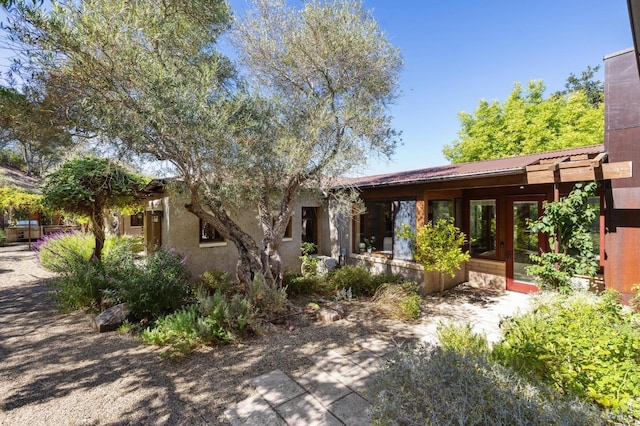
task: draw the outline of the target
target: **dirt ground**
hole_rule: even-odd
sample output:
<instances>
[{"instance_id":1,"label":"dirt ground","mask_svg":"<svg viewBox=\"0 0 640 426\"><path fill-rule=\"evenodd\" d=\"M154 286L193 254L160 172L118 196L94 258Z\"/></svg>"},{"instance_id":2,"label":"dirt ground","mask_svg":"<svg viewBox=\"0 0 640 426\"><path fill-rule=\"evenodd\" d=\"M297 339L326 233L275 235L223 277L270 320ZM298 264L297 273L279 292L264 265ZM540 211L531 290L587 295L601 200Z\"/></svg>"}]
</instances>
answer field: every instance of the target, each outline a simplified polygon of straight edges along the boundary
<instances>
[{"instance_id":1,"label":"dirt ground","mask_svg":"<svg viewBox=\"0 0 640 426\"><path fill-rule=\"evenodd\" d=\"M90 327L89 316L83 313L64 315L58 313L44 280L51 275L40 267L26 245L0 248L0 425L95 425L156 424L169 425L229 424L222 412L228 407L254 393L250 379L277 369L291 375L303 374L314 366L307 356L326 349L348 346L358 337L376 335L399 341L413 340L412 326L383 318L369 303L353 302L347 304L348 317L330 324L313 323L305 327L281 327L273 333L238 344L221 347L204 348L183 359L173 360L159 356L162 349L143 345L136 338L115 332L99 334ZM474 292L457 291L449 294L449 302L483 304L492 303L492 296ZM438 298L427 298L423 311L426 316L444 301Z\"/></svg>"}]
</instances>

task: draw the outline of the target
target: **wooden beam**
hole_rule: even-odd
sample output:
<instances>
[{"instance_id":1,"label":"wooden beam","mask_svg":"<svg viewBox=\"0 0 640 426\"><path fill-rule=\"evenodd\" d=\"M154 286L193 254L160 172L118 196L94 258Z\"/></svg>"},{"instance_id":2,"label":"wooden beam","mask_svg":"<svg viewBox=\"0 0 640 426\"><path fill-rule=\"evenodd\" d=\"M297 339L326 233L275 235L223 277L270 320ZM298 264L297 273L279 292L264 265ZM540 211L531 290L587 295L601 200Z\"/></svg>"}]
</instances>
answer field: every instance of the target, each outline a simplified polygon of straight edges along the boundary
<instances>
[{"instance_id":1,"label":"wooden beam","mask_svg":"<svg viewBox=\"0 0 640 426\"><path fill-rule=\"evenodd\" d=\"M630 178L633 176L632 169L632 161L622 161L624 162L606 163L602 163L603 179L613 179Z\"/></svg>"}]
</instances>

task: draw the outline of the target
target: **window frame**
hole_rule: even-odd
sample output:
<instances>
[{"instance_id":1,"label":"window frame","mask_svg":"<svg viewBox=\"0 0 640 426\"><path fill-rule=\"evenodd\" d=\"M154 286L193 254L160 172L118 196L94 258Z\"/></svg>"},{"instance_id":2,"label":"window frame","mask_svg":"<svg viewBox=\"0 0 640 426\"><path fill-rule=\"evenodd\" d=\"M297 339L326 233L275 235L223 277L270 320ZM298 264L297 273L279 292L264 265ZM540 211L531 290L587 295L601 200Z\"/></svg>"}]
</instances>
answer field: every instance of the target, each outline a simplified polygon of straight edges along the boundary
<instances>
[{"instance_id":1,"label":"window frame","mask_svg":"<svg viewBox=\"0 0 640 426\"><path fill-rule=\"evenodd\" d=\"M499 218L499 201L498 197L487 197L485 198L470 198L467 205L468 209L467 219L468 221L468 251L472 259L499 260L499 250L498 239L500 227ZM492 201L494 206L494 218L495 224L493 234L493 256L484 256L476 254L472 251L473 246L472 244L473 234L472 230L473 224L471 215L473 211L472 206L472 202L485 202L487 201Z\"/></svg>"},{"instance_id":2,"label":"window frame","mask_svg":"<svg viewBox=\"0 0 640 426\"><path fill-rule=\"evenodd\" d=\"M136 227L143 227L144 225L144 213L140 212L132 215L130 215L130 226L131 228ZM139 220L139 224L134 224L134 218L135 218L137 223Z\"/></svg>"}]
</instances>

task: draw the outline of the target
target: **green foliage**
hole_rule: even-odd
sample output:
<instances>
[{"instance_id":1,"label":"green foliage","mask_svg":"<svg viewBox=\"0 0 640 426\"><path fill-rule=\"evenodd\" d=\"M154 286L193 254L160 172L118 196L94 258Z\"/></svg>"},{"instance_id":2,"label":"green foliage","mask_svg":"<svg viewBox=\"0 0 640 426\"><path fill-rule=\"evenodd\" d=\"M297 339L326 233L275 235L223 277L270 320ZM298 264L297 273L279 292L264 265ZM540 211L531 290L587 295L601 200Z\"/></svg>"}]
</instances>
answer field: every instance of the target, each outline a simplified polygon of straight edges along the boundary
<instances>
[{"instance_id":1,"label":"green foliage","mask_svg":"<svg viewBox=\"0 0 640 426\"><path fill-rule=\"evenodd\" d=\"M604 423L596 409L573 398L565 397L545 385L525 381L516 373L493 362L486 355L486 350L475 351L475 345L463 345L465 350L459 351L451 347L428 347L397 349L391 356L384 369L374 380L370 397L372 401L371 417L373 425L564 425L596 425Z\"/></svg>"},{"instance_id":2,"label":"green foliage","mask_svg":"<svg viewBox=\"0 0 640 426\"><path fill-rule=\"evenodd\" d=\"M450 322L451 323L441 323L437 330L438 340L443 348L455 351L462 354L467 354L488 355L490 352L486 336L472 332L471 323L460 325Z\"/></svg>"},{"instance_id":3,"label":"green foliage","mask_svg":"<svg viewBox=\"0 0 640 426\"><path fill-rule=\"evenodd\" d=\"M305 277L314 277L317 273L318 265L321 260L316 257L311 256L316 253L317 247L314 243L308 242L301 242L301 254L300 259L302 263L301 266L301 271Z\"/></svg>"},{"instance_id":4,"label":"green foliage","mask_svg":"<svg viewBox=\"0 0 640 426\"><path fill-rule=\"evenodd\" d=\"M461 125L457 140L443 148L443 155L453 163L479 161L602 143L604 132L604 106L593 108L591 93L583 90L573 91L564 95L557 95L544 99L545 86L542 81L530 81L524 95L521 83L516 83L512 92L504 103L482 100L473 114L462 112L458 114Z\"/></svg>"},{"instance_id":5,"label":"green foliage","mask_svg":"<svg viewBox=\"0 0 640 426\"><path fill-rule=\"evenodd\" d=\"M252 281L249 292L251 305L255 308L258 314L267 319L275 319L286 311L287 294L285 288L272 287L265 282L264 278L261 274L257 274Z\"/></svg>"},{"instance_id":6,"label":"green foliage","mask_svg":"<svg viewBox=\"0 0 640 426\"><path fill-rule=\"evenodd\" d=\"M12 149L2 148L0 151L0 164L6 166L15 168L24 171L26 170L26 164L23 157L19 153Z\"/></svg>"},{"instance_id":7,"label":"green foliage","mask_svg":"<svg viewBox=\"0 0 640 426\"><path fill-rule=\"evenodd\" d=\"M14 186L8 186L4 187L0 187L0 210L6 210L9 214L10 218L15 218L26 217L35 212L44 210L44 207L42 203L42 196L38 194L35 194Z\"/></svg>"},{"instance_id":8,"label":"green foliage","mask_svg":"<svg viewBox=\"0 0 640 426\"><path fill-rule=\"evenodd\" d=\"M564 96L574 92L582 91L586 94L589 104L595 108L599 108L604 102L604 84L598 80L594 80L595 73L602 67L598 65L594 67L588 66L586 70L582 71L579 77L572 73L571 72L565 83L565 90L554 93L557 96Z\"/></svg>"},{"instance_id":9,"label":"green foliage","mask_svg":"<svg viewBox=\"0 0 640 426\"><path fill-rule=\"evenodd\" d=\"M453 218L449 219L439 219L418 227L415 235L409 225L403 224L397 232L398 237L410 240L413 255L416 261L427 271L438 271L440 275L440 293L444 292L444 274L454 276L462 263L470 259L469 253L462 250L466 236L454 224Z\"/></svg>"},{"instance_id":10,"label":"green foliage","mask_svg":"<svg viewBox=\"0 0 640 426\"><path fill-rule=\"evenodd\" d=\"M6 246L7 243L6 238L6 232L3 230L5 229L0 229L0 247L5 246Z\"/></svg>"},{"instance_id":11,"label":"green foliage","mask_svg":"<svg viewBox=\"0 0 640 426\"><path fill-rule=\"evenodd\" d=\"M377 289L373 298L373 301L389 314L391 317L402 320L409 320L419 318L421 312L420 307L422 299L417 293L418 287L416 283L408 282L402 283L388 283L380 285Z\"/></svg>"},{"instance_id":12,"label":"green foliage","mask_svg":"<svg viewBox=\"0 0 640 426\"><path fill-rule=\"evenodd\" d=\"M142 177L127 170L113 161L92 156L67 161L57 170L47 176L46 183L43 189L43 201L46 206L54 210L58 210L72 214L88 216L91 221L91 226L96 242L94 250L94 257L101 259L104 240L104 215L107 209L127 206L135 202L134 197L146 182Z\"/></svg>"},{"instance_id":13,"label":"green foliage","mask_svg":"<svg viewBox=\"0 0 640 426\"><path fill-rule=\"evenodd\" d=\"M618 413L640 419L640 335L637 316L623 310L614 292L608 292L600 296L584 293L577 293L569 296L556 294L547 295L539 300L533 311L507 320L502 325L505 339L494 348L494 357L504 364L534 379L542 380L563 393L575 395Z\"/></svg>"},{"instance_id":14,"label":"green foliage","mask_svg":"<svg viewBox=\"0 0 640 426\"><path fill-rule=\"evenodd\" d=\"M379 283L374 282L371 272L362 266L355 266L348 265L334 269L331 273L328 279L329 285L333 290L337 290L351 288L354 296L373 296L376 290L376 286Z\"/></svg>"},{"instance_id":15,"label":"green foliage","mask_svg":"<svg viewBox=\"0 0 640 426\"><path fill-rule=\"evenodd\" d=\"M36 244L38 259L45 268L61 275L52 280L52 285L56 290L55 296L62 310L68 311L84 307L99 307L104 296L118 302L127 302L132 315L139 318L149 317L153 318L174 311L183 305L189 293L189 271L184 263L185 259L173 251L162 248L139 261L135 257L132 250L137 242L134 238L120 237L110 237L105 245L105 254L103 260L99 262L92 258L94 240L87 233L61 233L45 237Z\"/></svg>"},{"instance_id":16,"label":"green foliage","mask_svg":"<svg viewBox=\"0 0 640 426\"><path fill-rule=\"evenodd\" d=\"M570 291L570 279L577 274L593 277L597 271L599 264L590 231L590 225L597 216L599 211L599 206L589 205L589 198L594 196L597 186L596 182L585 184L577 183L568 196L554 202L544 204L544 213L537 221L530 224L529 228L533 233L541 232L549 235L549 246L553 248L556 240L560 248L559 253L548 252L538 255L533 253L530 257L534 264L526 268L527 274L536 277L536 281L544 288L558 289L563 292Z\"/></svg>"},{"instance_id":17,"label":"green foliage","mask_svg":"<svg viewBox=\"0 0 640 426\"><path fill-rule=\"evenodd\" d=\"M182 306L189 294L189 288L190 273L185 264L185 258L172 250L164 248L160 248L144 259L144 263L138 267L132 263L125 269L131 271L127 278L123 278L119 283L117 288L123 299L128 303L130 311L133 315L139 318L149 317L154 318L174 311ZM122 265L129 263L123 260ZM126 271L119 271L119 275Z\"/></svg>"},{"instance_id":18,"label":"green foliage","mask_svg":"<svg viewBox=\"0 0 640 426\"><path fill-rule=\"evenodd\" d=\"M636 313L640 314L640 284L634 284L636 285L632 286L632 290L636 292L636 295L632 297L629 301L630 306Z\"/></svg>"},{"instance_id":19,"label":"green foliage","mask_svg":"<svg viewBox=\"0 0 640 426\"><path fill-rule=\"evenodd\" d=\"M327 295L329 290L326 282L324 278L315 276L308 276L297 274L285 274L283 280L283 286L289 296L310 295Z\"/></svg>"},{"instance_id":20,"label":"green foliage","mask_svg":"<svg viewBox=\"0 0 640 426\"><path fill-rule=\"evenodd\" d=\"M228 273L217 269L205 271L194 284L193 287L193 295L206 297L213 295L216 291L220 291L223 294L228 294L234 286L235 284Z\"/></svg>"}]
</instances>

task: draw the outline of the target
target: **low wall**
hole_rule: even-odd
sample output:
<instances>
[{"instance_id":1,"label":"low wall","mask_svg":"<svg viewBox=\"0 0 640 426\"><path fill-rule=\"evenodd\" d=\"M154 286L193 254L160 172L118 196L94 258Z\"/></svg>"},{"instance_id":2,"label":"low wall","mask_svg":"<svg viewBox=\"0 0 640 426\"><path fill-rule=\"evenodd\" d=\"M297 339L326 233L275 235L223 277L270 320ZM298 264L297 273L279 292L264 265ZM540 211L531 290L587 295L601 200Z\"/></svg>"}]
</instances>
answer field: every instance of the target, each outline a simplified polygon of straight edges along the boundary
<instances>
[{"instance_id":1,"label":"low wall","mask_svg":"<svg viewBox=\"0 0 640 426\"><path fill-rule=\"evenodd\" d=\"M479 259L470 259L467 263L467 272L466 279L471 287L501 290L506 290L506 263L503 261L499 261Z\"/></svg>"}]
</instances>

